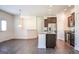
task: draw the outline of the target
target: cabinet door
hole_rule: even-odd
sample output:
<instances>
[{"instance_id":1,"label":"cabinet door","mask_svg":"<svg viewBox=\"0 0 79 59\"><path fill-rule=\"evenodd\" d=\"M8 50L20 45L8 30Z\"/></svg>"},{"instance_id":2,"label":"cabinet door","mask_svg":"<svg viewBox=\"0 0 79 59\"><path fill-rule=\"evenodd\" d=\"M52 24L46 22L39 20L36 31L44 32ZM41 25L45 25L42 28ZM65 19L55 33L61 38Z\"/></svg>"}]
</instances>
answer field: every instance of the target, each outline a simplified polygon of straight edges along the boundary
<instances>
[{"instance_id":1,"label":"cabinet door","mask_svg":"<svg viewBox=\"0 0 79 59\"><path fill-rule=\"evenodd\" d=\"M46 18L44 21L44 27L48 27L48 20Z\"/></svg>"},{"instance_id":2,"label":"cabinet door","mask_svg":"<svg viewBox=\"0 0 79 59\"><path fill-rule=\"evenodd\" d=\"M68 27L74 27L75 25L75 13L72 13L71 16L68 17Z\"/></svg>"},{"instance_id":3,"label":"cabinet door","mask_svg":"<svg viewBox=\"0 0 79 59\"><path fill-rule=\"evenodd\" d=\"M75 37L74 39L74 34L70 34L70 45L74 46L74 41Z\"/></svg>"},{"instance_id":4,"label":"cabinet door","mask_svg":"<svg viewBox=\"0 0 79 59\"><path fill-rule=\"evenodd\" d=\"M68 27L72 27L73 25L73 21L72 16L69 16L68 19Z\"/></svg>"},{"instance_id":5,"label":"cabinet door","mask_svg":"<svg viewBox=\"0 0 79 59\"><path fill-rule=\"evenodd\" d=\"M72 13L73 25L74 27L75 25L75 13Z\"/></svg>"},{"instance_id":6,"label":"cabinet door","mask_svg":"<svg viewBox=\"0 0 79 59\"><path fill-rule=\"evenodd\" d=\"M48 23L56 23L57 19L56 21L56 17L48 17Z\"/></svg>"},{"instance_id":7,"label":"cabinet door","mask_svg":"<svg viewBox=\"0 0 79 59\"><path fill-rule=\"evenodd\" d=\"M56 35L54 34L46 34L46 48L54 48L56 45Z\"/></svg>"}]
</instances>

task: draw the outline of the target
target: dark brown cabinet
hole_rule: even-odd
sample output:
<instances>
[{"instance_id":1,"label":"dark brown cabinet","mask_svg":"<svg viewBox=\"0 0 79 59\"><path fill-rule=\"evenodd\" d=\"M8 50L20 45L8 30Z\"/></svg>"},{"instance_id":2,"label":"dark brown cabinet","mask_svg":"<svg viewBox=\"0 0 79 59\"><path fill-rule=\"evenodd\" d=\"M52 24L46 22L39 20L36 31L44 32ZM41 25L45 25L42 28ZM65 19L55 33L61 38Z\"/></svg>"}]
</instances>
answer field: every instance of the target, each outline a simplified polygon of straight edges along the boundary
<instances>
[{"instance_id":1,"label":"dark brown cabinet","mask_svg":"<svg viewBox=\"0 0 79 59\"><path fill-rule=\"evenodd\" d=\"M56 34L46 34L46 48L54 48L56 45Z\"/></svg>"},{"instance_id":2,"label":"dark brown cabinet","mask_svg":"<svg viewBox=\"0 0 79 59\"><path fill-rule=\"evenodd\" d=\"M46 18L44 21L44 27L48 27L48 22Z\"/></svg>"},{"instance_id":3,"label":"dark brown cabinet","mask_svg":"<svg viewBox=\"0 0 79 59\"><path fill-rule=\"evenodd\" d=\"M56 17L48 17L47 20L48 18L48 23L56 23Z\"/></svg>"},{"instance_id":4,"label":"dark brown cabinet","mask_svg":"<svg viewBox=\"0 0 79 59\"><path fill-rule=\"evenodd\" d=\"M55 17L46 17L48 18L44 20L44 27L48 27L48 23L56 23L57 22L57 18Z\"/></svg>"},{"instance_id":5,"label":"dark brown cabinet","mask_svg":"<svg viewBox=\"0 0 79 59\"><path fill-rule=\"evenodd\" d=\"M74 38L75 40L74 34L71 33L70 36L70 46L71 44L74 48Z\"/></svg>"},{"instance_id":6,"label":"dark brown cabinet","mask_svg":"<svg viewBox=\"0 0 79 59\"><path fill-rule=\"evenodd\" d=\"M73 25L75 28L75 13L72 13Z\"/></svg>"},{"instance_id":7,"label":"dark brown cabinet","mask_svg":"<svg viewBox=\"0 0 79 59\"><path fill-rule=\"evenodd\" d=\"M74 33L70 32L66 32L68 33L65 33L65 42L69 43L70 45L74 47L75 43L74 42L75 38Z\"/></svg>"},{"instance_id":8,"label":"dark brown cabinet","mask_svg":"<svg viewBox=\"0 0 79 59\"><path fill-rule=\"evenodd\" d=\"M75 25L75 13L72 13L71 16L68 17L68 27L74 27Z\"/></svg>"}]
</instances>

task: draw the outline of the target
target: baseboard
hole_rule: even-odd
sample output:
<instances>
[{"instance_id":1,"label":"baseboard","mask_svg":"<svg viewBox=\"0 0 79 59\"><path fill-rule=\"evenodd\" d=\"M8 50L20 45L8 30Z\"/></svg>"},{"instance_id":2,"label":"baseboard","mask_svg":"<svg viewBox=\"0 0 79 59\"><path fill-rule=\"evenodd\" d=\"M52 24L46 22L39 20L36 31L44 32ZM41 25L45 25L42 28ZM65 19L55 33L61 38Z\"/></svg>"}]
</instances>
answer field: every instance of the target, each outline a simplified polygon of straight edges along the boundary
<instances>
[{"instance_id":1,"label":"baseboard","mask_svg":"<svg viewBox=\"0 0 79 59\"><path fill-rule=\"evenodd\" d=\"M8 40L17 39L38 39L38 37L34 38L36 37L32 38L12 38L4 40L0 40L0 42L3 42Z\"/></svg>"},{"instance_id":2,"label":"baseboard","mask_svg":"<svg viewBox=\"0 0 79 59\"><path fill-rule=\"evenodd\" d=\"M23 40L32 39L38 39L38 37L34 38L36 37L32 38L12 38L15 39L23 39L21 40L25 39Z\"/></svg>"},{"instance_id":3,"label":"baseboard","mask_svg":"<svg viewBox=\"0 0 79 59\"><path fill-rule=\"evenodd\" d=\"M12 40L11 39L8 39L4 40L0 40L0 43L8 40Z\"/></svg>"}]
</instances>

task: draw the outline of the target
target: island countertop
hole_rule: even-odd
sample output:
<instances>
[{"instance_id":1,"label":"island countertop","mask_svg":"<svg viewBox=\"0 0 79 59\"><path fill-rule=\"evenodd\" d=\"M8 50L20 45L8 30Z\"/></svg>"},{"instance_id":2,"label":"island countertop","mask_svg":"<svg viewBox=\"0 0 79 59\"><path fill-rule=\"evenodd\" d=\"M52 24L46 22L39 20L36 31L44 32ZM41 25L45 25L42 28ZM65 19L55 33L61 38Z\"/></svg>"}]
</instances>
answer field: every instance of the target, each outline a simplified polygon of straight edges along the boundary
<instances>
[{"instance_id":1,"label":"island countertop","mask_svg":"<svg viewBox=\"0 0 79 59\"><path fill-rule=\"evenodd\" d=\"M38 34L56 34L58 33L52 32L41 32Z\"/></svg>"}]
</instances>

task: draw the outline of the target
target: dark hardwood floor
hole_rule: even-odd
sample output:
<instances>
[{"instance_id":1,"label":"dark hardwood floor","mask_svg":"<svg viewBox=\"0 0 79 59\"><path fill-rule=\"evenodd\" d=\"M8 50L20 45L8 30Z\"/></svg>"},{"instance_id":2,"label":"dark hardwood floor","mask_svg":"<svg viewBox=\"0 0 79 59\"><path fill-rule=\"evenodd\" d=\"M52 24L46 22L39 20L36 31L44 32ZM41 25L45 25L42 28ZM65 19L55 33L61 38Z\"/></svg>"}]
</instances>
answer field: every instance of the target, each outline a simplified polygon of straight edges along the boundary
<instances>
[{"instance_id":1,"label":"dark hardwood floor","mask_svg":"<svg viewBox=\"0 0 79 59\"><path fill-rule=\"evenodd\" d=\"M38 40L36 39L14 39L10 40L0 43L0 54L78 54L79 52L79 51L74 50L74 48L68 45L68 44L61 40L57 40L57 43L55 48L53 49L47 48L49 49L45 49L41 48L43 49L39 49L37 48L38 44Z\"/></svg>"}]
</instances>

